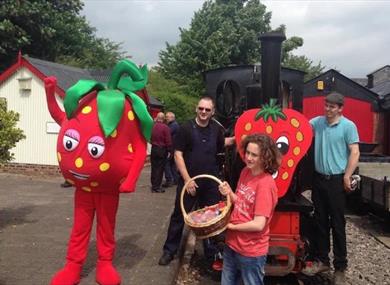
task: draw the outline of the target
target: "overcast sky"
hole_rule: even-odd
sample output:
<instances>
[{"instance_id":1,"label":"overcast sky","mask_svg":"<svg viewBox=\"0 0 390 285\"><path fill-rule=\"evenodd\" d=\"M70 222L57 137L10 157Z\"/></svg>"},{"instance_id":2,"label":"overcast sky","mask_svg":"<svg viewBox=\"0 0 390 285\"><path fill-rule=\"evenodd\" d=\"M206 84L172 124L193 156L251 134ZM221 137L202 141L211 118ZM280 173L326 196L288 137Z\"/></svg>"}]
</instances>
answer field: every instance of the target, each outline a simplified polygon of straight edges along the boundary
<instances>
[{"instance_id":1,"label":"overcast sky","mask_svg":"<svg viewBox=\"0 0 390 285\"><path fill-rule=\"evenodd\" d=\"M304 45L293 53L299 55L305 55L315 63L321 62L326 69L335 68L348 77L363 77L375 70L390 63L390 0L374 1L337 1L261 1L272 14L271 27L275 28L284 23L287 28L287 37L298 36L304 38ZM155 65L158 61L158 52L165 47L165 42L173 44L179 40L179 27L188 28L194 12L200 9L204 1L200 0L140 0L136 1L128 0L84 0L85 6L83 12L90 24L96 28L98 36L107 38L116 42L123 42L123 49L131 56L133 61L139 64Z\"/></svg>"}]
</instances>

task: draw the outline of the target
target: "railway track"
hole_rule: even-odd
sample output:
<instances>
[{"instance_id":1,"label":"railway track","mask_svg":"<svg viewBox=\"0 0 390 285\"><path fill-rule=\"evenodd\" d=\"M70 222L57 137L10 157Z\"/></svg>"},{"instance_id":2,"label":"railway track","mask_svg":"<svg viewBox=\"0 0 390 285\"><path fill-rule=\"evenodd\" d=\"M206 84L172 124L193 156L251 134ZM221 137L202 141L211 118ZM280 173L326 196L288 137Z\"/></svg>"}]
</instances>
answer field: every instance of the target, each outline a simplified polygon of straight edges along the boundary
<instances>
[{"instance_id":1,"label":"railway track","mask_svg":"<svg viewBox=\"0 0 390 285\"><path fill-rule=\"evenodd\" d=\"M390 233L387 229L384 221L372 215L368 215L360 216L352 214L346 215L347 223L347 241L349 265L346 275L346 285L390 285L390 248L388 243L384 242L385 240L390 241ZM202 242L198 241L194 244L192 255L183 264L177 280L177 285L215 285L220 284L220 275L210 270L203 257L201 243ZM301 274L294 275L292 274L282 278L266 278L266 285L328 285L332 284L332 271L312 277L307 277Z\"/></svg>"}]
</instances>

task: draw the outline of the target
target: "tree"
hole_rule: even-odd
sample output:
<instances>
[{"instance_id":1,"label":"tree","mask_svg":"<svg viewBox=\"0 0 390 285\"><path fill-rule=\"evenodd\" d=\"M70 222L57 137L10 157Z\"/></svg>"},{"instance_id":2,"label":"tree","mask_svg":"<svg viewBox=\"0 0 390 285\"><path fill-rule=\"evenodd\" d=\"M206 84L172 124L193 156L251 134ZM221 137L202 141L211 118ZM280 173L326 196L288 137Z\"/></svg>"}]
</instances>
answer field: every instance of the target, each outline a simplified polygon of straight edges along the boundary
<instances>
[{"instance_id":1,"label":"tree","mask_svg":"<svg viewBox=\"0 0 390 285\"><path fill-rule=\"evenodd\" d=\"M316 65L314 65L313 61L309 59L305 56L299 56L291 54L290 54L284 59L283 64L283 66L286 67L300 70L306 72L305 77L304 77L306 82L307 81L319 75L323 72L324 68L325 67L321 65L321 61Z\"/></svg>"},{"instance_id":2,"label":"tree","mask_svg":"<svg viewBox=\"0 0 390 285\"><path fill-rule=\"evenodd\" d=\"M260 61L260 43L258 39L259 34L271 31L270 22L272 13L266 11L266 7L257 0L208 0L203 5L201 9L194 14L189 29L180 28L180 41L174 45L166 43L166 49L160 52L159 68L164 76L174 80L181 85L199 94L202 92L202 86L201 73L206 70L236 64L253 64ZM303 44L303 40L298 37L293 37L286 40L283 45L283 58L288 61L290 52ZM285 31L286 26L282 25L275 30Z\"/></svg>"},{"instance_id":3,"label":"tree","mask_svg":"<svg viewBox=\"0 0 390 285\"><path fill-rule=\"evenodd\" d=\"M259 33L270 30L270 22L271 14L265 11L265 6L260 4L258 0L250 0L244 6L243 1L234 0L226 1L213 1L209 0L204 3L202 8L195 13L188 30L180 28L180 41L175 45L166 44L166 50L160 51L160 59L159 66L164 76L170 78L183 85L195 90L199 93L202 88L201 73L206 70L232 64L244 64L252 62L259 61L260 49L257 38Z\"/></svg>"},{"instance_id":4,"label":"tree","mask_svg":"<svg viewBox=\"0 0 390 285\"><path fill-rule=\"evenodd\" d=\"M13 111L7 111L6 102L5 100L0 100L0 163L8 162L13 159L13 155L9 150L15 147L17 142L25 138L22 130L16 127L16 125L19 120L19 114Z\"/></svg>"},{"instance_id":5,"label":"tree","mask_svg":"<svg viewBox=\"0 0 390 285\"><path fill-rule=\"evenodd\" d=\"M149 72L149 84L147 87L148 92L153 96L161 101L164 105L165 111L171 111L175 113L176 118L178 122L182 122L188 119L193 118L198 98L191 96L185 96L185 90L181 87L174 81L165 78L161 73L154 69Z\"/></svg>"},{"instance_id":6,"label":"tree","mask_svg":"<svg viewBox=\"0 0 390 285\"><path fill-rule=\"evenodd\" d=\"M301 46L303 46L304 40L299 37L294 36L290 38L283 42L282 47L282 65L285 67L291 68L299 70L306 72L305 80L309 80L321 74L324 68L319 61L318 65L313 65L313 61L304 56L305 55L299 56L292 54L292 51ZM286 34L286 29L285 25L281 25L278 30Z\"/></svg>"},{"instance_id":7,"label":"tree","mask_svg":"<svg viewBox=\"0 0 390 285\"><path fill-rule=\"evenodd\" d=\"M120 44L112 42L107 39L99 38L95 35L96 30L89 25L85 17L79 15L83 6L82 0L58 0L54 1L44 0L2 0L0 7L0 71L9 66L13 60L14 61L19 50L31 56L51 61L59 62L67 64L71 63L81 67L98 67L105 68L112 67L123 54L120 50Z\"/></svg>"}]
</instances>

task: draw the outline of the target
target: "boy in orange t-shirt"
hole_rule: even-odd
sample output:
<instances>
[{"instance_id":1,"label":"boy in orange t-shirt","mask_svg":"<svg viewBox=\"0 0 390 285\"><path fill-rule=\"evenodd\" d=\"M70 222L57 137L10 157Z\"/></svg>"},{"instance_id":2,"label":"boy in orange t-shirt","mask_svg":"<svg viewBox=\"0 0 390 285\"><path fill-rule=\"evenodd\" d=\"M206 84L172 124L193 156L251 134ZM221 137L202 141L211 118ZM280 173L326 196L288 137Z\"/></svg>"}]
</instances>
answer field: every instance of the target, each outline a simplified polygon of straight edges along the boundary
<instances>
[{"instance_id":1,"label":"boy in orange t-shirt","mask_svg":"<svg viewBox=\"0 0 390 285\"><path fill-rule=\"evenodd\" d=\"M281 155L274 141L269 136L261 134L254 134L246 137L242 142L241 146L244 150L245 155L244 160L246 167L242 170L237 186L236 193L234 193L226 181L218 187L222 195L229 195L234 205L230 220L227 228L223 260L222 285L236 285L241 277L245 285L262 285L264 276L264 268L268 251L269 243L269 224L273 214L278 199L277 190L272 174L278 169L281 159Z\"/></svg>"}]
</instances>

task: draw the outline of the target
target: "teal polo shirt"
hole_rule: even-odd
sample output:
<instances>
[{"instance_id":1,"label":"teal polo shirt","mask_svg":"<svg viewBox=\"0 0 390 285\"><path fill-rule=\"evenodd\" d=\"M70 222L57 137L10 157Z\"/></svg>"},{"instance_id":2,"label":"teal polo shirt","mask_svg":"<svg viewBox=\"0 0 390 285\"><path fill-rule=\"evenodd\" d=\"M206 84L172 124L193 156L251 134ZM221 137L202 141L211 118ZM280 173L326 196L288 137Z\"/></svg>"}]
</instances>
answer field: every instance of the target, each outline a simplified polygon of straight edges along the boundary
<instances>
[{"instance_id":1,"label":"teal polo shirt","mask_svg":"<svg viewBox=\"0 0 390 285\"><path fill-rule=\"evenodd\" d=\"M315 170L321 174L330 175L340 174L344 173L347 165L350 153L349 149L349 145L360 142L356 126L352 121L341 115L339 122L330 126L324 116L319 116L310 120L311 125L312 125L315 137Z\"/></svg>"}]
</instances>

